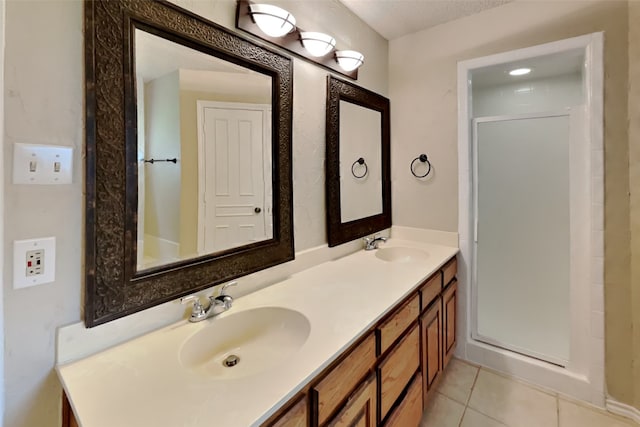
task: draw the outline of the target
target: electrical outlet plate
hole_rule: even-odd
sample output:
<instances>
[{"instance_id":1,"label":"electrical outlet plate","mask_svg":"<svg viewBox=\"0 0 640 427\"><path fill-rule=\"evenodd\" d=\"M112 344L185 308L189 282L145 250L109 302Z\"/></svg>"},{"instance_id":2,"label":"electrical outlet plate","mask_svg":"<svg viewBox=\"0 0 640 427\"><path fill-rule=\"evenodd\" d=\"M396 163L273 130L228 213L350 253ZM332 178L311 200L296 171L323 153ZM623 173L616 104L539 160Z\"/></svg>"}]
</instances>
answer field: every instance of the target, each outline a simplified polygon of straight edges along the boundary
<instances>
[{"instance_id":1,"label":"electrical outlet plate","mask_svg":"<svg viewBox=\"0 0 640 427\"><path fill-rule=\"evenodd\" d=\"M18 289L55 281L55 237L48 237L48 238L21 240L14 241L13 273L14 281L14 289Z\"/></svg>"},{"instance_id":2,"label":"electrical outlet plate","mask_svg":"<svg viewBox=\"0 0 640 427\"><path fill-rule=\"evenodd\" d=\"M18 143L14 144L13 169L13 184L70 184L72 181L72 168L73 148L64 146L42 145L25 144Z\"/></svg>"}]
</instances>

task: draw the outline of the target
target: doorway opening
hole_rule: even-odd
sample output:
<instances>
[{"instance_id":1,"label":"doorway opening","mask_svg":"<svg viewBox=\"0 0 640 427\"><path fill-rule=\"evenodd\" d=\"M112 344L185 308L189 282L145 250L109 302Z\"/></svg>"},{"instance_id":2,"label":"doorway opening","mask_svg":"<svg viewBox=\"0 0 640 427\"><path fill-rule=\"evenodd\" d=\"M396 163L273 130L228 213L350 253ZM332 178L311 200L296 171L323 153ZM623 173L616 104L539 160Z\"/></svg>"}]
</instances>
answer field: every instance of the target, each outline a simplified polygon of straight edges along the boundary
<instances>
[{"instance_id":1,"label":"doorway opening","mask_svg":"<svg viewBox=\"0 0 640 427\"><path fill-rule=\"evenodd\" d=\"M460 271L462 286L460 298L466 317L462 323L459 356L466 359L556 390L604 407L604 339L587 327L602 319L602 299L593 297L602 291L603 277L594 266L603 264L602 224L597 224L595 218L602 218L603 106L602 33L588 35L462 62L458 64L459 132L459 236L462 261Z\"/></svg>"}]
</instances>

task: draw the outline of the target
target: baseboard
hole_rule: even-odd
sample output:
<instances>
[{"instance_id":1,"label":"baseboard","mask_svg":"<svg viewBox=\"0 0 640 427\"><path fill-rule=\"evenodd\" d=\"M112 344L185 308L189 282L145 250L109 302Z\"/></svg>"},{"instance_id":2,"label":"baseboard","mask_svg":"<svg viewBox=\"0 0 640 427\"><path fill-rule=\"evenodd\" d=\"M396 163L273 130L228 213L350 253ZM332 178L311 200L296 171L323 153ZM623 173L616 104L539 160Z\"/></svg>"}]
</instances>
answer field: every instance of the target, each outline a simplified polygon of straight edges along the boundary
<instances>
[{"instance_id":1,"label":"baseboard","mask_svg":"<svg viewBox=\"0 0 640 427\"><path fill-rule=\"evenodd\" d=\"M634 421L640 425L640 409L634 407L620 402L610 397L606 399L606 409L613 414L621 416L629 419Z\"/></svg>"}]
</instances>

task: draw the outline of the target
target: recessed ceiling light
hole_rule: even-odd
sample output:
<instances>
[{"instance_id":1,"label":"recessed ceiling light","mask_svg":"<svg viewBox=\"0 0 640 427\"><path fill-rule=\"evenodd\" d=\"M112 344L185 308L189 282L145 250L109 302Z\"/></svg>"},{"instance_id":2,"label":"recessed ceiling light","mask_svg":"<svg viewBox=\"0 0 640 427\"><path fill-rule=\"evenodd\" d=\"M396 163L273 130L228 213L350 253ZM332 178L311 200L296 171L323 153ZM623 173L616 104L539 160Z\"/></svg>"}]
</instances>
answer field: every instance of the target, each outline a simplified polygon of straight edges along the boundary
<instances>
[{"instance_id":1,"label":"recessed ceiling light","mask_svg":"<svg viewBox=\"0 0 640 427\"><path fill-rule=\"evenodd\" d=\"M517 68L519 69L514 69L508 72L512 76L520 76L528 74L532 71L531 68Z\"/></svg>"}]
</instances>

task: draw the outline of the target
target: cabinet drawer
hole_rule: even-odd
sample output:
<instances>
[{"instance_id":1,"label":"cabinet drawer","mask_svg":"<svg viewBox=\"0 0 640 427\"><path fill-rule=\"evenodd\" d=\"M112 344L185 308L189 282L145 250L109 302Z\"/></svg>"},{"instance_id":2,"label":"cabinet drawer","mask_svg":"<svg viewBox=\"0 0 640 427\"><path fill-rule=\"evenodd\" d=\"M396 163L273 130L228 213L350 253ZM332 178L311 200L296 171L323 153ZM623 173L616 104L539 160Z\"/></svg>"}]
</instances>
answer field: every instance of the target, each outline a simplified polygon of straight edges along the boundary
<instances>
[{"instance_id":1,"label":"cabinet drawer","mask_svg":"<svg viewBox=\"0 0 640 427\"><path fill-rule=\"evenodd\" d=\"M384 360L379 367L379 378L381 382L380 390L381 410L380 418L383 419L386 415L419 367L420 360L419 341L419 329L417 323L411 330Z\"/></svg>"},{"instance_id":2,"label":"cabinet drawer","mask_svg":"<svg viewBox=\"0 0 640 427\"><path fill-rule=\"evenodd\" d=\"M420 304L418 294L417 294L397 310L382 324L378 328L380 339L380 354L383 354L389 347L417 318L420 312Z\"/></svg>"},{"instance_id":3,"label":"cabinet drawer","mask_svg":"<svg viewBox=\"0 0 640 427\"><path fill-rule=\"evenodd\" d=\"M376 418L376 377L373 373L358 389L349 400L345 406L326 427L374 427L377 425Z\"/></svg>"},{"instance_id":4,"label":"cabinet drawer","mask_svg":"<svg viewBox=\"0 0 640 427\"><path fill-rule=\"evenodd\" d=\"M425 310L429 305L432 301L436 299L440 293L442 288L442 273L439 271L433 275L428 280L420 289L421 297L421 310Z\"/></svg>"},{"instance_id":5,"label":"cabinet drawer","mask_svg":"<svg viewBox=\"0 0 640 427\"><path fill-rule=\"evenodd\" d=\"M423 412L422 395L422 378L419 373L413 380L401 404L393 411L384 427L419 427Z\"/></svg>"},{"instance_id":6,"label":"cabinet drawer","mask_svg":"<svg viewBox=\"0 0 640 427\"><path fill-rule=\"evenodd\" d=\"M304 396L298 400L298 402L277 419L274 423L270 424L271 427L306 427L308 424L308 408L306 396Z\"/></svg>"},{"instance_id":7,"label":"cabinet drawer","mask_svg":"<svg viewBox=\"0 0 640 427\"><path fill-rule=\"evenodd\" d=\"M455 277L457 270L457 260L454 256L454 258L446 264L443 268L443 279L442 288L443 288Z\"/></svg>"},{"instance_id":8,"label":"cabinet drawer","mask_svg":"<svg viewBox=\"0 0 640 427\"><path fill-rule=\"evenodd\" d=\"M349 355L326 375L317 385L313 387L317 400L318 416L318 424L322 425L334 411L343 400L346 399L360 381L364 378L366 373L374 366L376 360L375 349L375 337L371 333L367 338L351 351Z\"/></svg>"}]
</instances>

